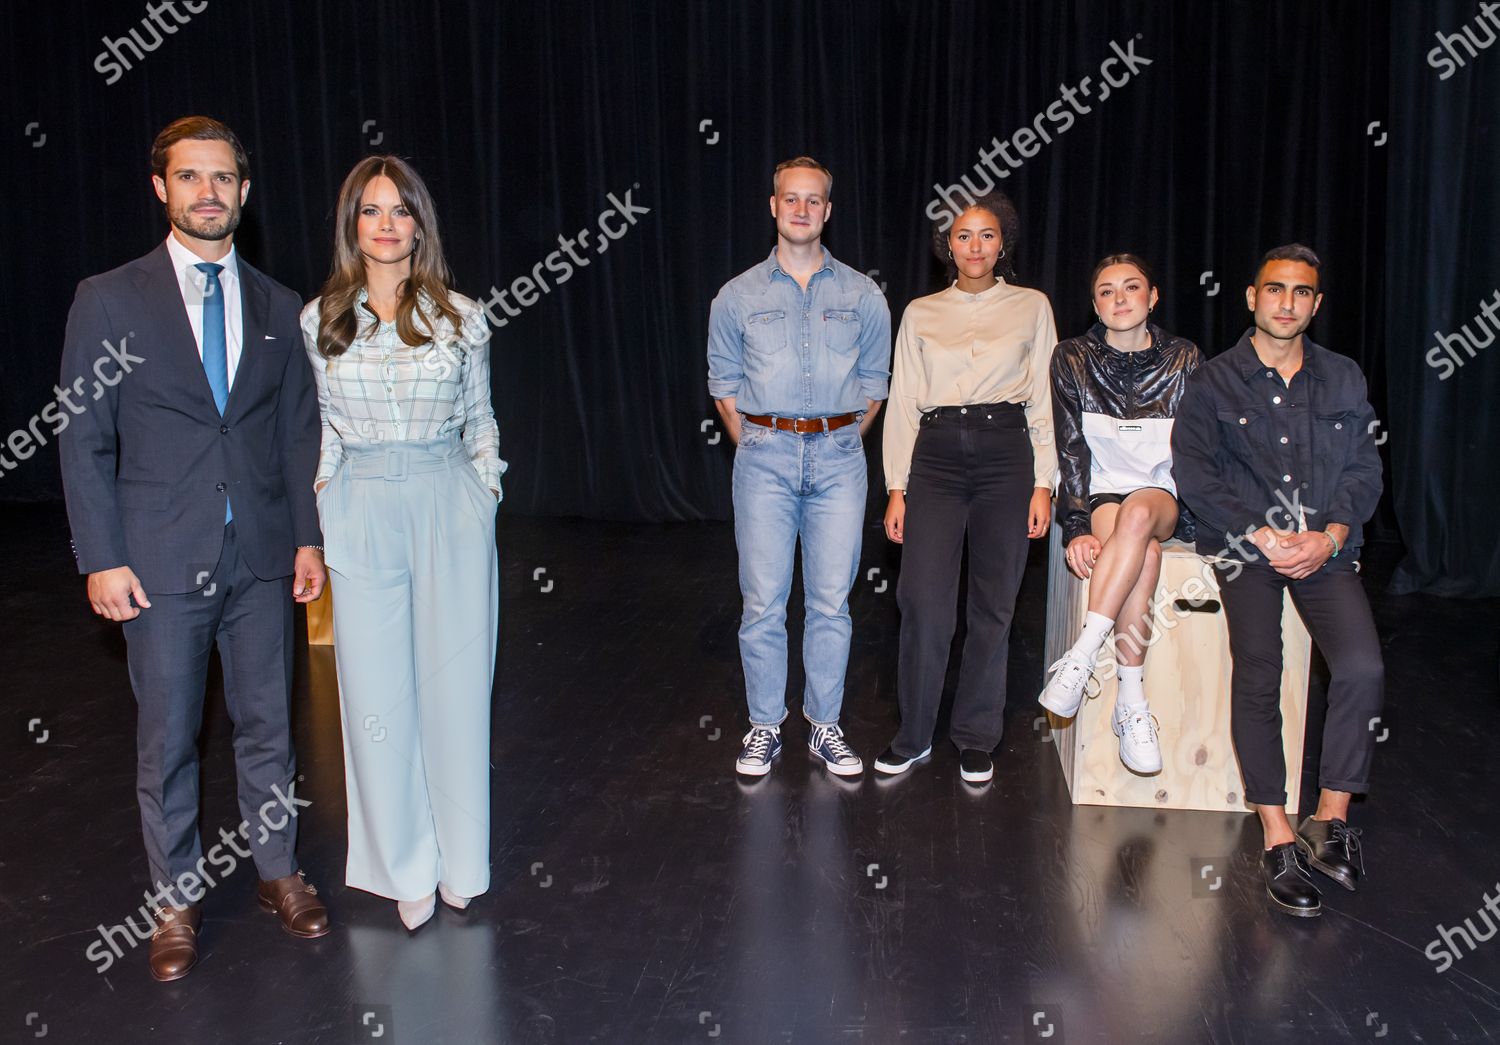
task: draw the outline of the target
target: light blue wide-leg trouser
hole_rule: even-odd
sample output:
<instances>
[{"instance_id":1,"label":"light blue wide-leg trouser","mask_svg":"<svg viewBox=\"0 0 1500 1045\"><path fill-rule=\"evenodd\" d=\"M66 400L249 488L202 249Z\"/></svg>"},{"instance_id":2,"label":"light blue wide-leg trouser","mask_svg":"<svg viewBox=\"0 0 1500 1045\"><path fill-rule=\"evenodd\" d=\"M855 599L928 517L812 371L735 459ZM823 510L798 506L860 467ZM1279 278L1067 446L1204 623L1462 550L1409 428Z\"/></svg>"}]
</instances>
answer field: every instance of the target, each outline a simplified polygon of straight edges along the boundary
<instances>
[{"instance_id":1,"label":"light blue wide-leg trouser","mask_svg":"<svg viewBox=\"0 0 1500 1045\"><path fill-rule=\"evenodd\" d=\"M442 440L345 447L345 458L319 498L327 567L333 576L335 654L339 683L348 808L347 885L396 900L419 900L432 894L439 881L458 896L479 896L489 885L490 710L498 632L498 561L494 528L496 497L480 480L461 443Z\"/></svg>"}]
</instances>

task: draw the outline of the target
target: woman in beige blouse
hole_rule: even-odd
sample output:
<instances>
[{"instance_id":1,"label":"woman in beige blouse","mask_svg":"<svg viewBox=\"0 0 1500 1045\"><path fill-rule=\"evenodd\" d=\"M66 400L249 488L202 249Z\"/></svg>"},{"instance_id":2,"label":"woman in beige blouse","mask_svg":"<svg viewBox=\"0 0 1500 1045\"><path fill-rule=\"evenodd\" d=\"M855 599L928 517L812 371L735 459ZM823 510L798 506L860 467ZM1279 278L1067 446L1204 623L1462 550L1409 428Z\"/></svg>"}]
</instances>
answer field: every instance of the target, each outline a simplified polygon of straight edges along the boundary
<instances>
[{"instance_id":1,"label":"woman in beige blouse","mask_svg":"<svg viewBox=\"0 0 1500 1045\"><path fill-rule=\"evenodd\" d=\"M346 884L396 900L402 923L413 930L433 916L437 898L460 910L489 886L489 773L490 705L498 625L498 572L494 520L503 470L490 398L489 329L480 306L451 290L430 194L415 171L394 155L363 159L348 175L338 196L333 270L319 298L305 306L301 322L316 382L323 427L322 455L315 483L334 596L334 636L343 728L349 827Z\"/></svg>"},{"instance_id":2,"label":"woman in beige blouse","mask_svg":"<svg viewBox=\"0 0 1500 1045\"><path fill-rule=\"evenodd\" d=\"M949 735L959 750L962 780L980 784L993 778L991 754L1001 737L1010 626L1030 539L1046 534L1057 462L1052 437L1049 365L1056 338L1051 306L1043 293L1011 283L1019 223L1014 206L1002 193L983 196L946 225L934 222L933 247L954 280L946 290L912 301L904 313L895 346L889 408L884 430L884 462L889 501L884 524L889 539L904 546L897 595L902 617L898 675L900 731L874 765L878 771L897 775L930 755L955 624L959 571L966 533L969 553L966 638Z\"/></svg>"}]
</instances>

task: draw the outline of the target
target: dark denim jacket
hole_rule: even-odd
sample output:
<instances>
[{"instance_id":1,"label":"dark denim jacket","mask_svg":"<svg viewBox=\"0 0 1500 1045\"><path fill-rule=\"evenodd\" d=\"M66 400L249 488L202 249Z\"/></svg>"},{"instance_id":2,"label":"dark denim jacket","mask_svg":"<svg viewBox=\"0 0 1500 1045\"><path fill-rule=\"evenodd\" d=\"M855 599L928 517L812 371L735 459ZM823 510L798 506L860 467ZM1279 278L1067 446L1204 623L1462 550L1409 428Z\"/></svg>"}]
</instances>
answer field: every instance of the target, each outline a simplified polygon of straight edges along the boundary
<instances>
[{"instance_id":1,"label":"dark denim jacket","mask_svg":"<svg viewBox=\"0 0 1500 1045\"><path fill-rule=\"evenodd\" d=\"M1260 558L1248 541L1229 542L1230 535L1240 536L1267 525L1286 530L1298 530L1300 518L1308 530L1322 530L1334 522L1350 527L1340 561L1353 561L1362 543L1362 525L1374 512L1382 490L1381 464L1372 433L1376 417L1367 400L1366 383L1355 362L1304 339L1304 364L1288 385L1258 359L1247 331L1233 348L1203 365L1189 377L1172 434L1173 472L1181 497L1198 519L1197 548L1201 554L1224 554L1250 562Z\"/></svg>"}]
</instances>

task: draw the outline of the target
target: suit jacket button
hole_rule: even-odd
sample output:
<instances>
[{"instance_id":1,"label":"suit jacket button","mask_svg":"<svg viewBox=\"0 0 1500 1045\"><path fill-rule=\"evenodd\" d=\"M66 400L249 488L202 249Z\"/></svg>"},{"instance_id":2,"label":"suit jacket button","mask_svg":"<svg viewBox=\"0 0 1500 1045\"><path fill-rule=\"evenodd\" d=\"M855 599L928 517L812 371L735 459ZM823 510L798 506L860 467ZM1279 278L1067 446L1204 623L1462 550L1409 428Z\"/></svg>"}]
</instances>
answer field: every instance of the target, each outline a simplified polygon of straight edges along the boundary
<instances>
[{"instance_id":1,"label":"suit jacket button","mask_svg":"<svg viewBox=\"0 0 1500 1045\"><path fill-rule=\"evenodd\" d=\"M217 492L224 492L226 488L225 484L222 481L216 484L215 488Z\"/></svg>"},{"instance_id":2,"label":"suit jacket button","mask_svg":"<svg viewBox=\"0 0 1500 1045\"><path fill-rule=\"evenodd\" d=\"M223 434L227 434L230 430L227 425L221 425L219 431Z\"/></svg>"}]
</instances>

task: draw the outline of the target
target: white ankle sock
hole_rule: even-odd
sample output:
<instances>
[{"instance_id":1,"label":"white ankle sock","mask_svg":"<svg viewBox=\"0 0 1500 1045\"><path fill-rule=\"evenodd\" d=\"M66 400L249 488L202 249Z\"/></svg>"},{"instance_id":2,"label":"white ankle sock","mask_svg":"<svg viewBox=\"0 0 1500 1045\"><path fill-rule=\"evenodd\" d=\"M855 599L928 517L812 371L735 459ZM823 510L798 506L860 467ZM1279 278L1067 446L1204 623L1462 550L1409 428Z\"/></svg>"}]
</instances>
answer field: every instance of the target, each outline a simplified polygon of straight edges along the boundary
<instances>
[{"instance_id":1,"label":"white ankle sock","mask_svg":"<svg viewBox=\"0 0 1500 1045\"><path fill-rule=\"evenodd\" d=\"M1082 631L1069 651L1092 662L1096 657L1107 636L1114 624L1113 620L1099 613L1088 611Z\"/></svg>"},{"instance_id":2,"label":"white ankle sock","mask_svg":"<svg viewBox=\"0 0 1500 1045\"><path fill-rule=\"evenodd\" d=\"M1117 686L1116 708L1134 711L1145 711L1148 705L1143 686L1144 667L1119 665L1117 669Z\"/></svg>"}]
</instances>

